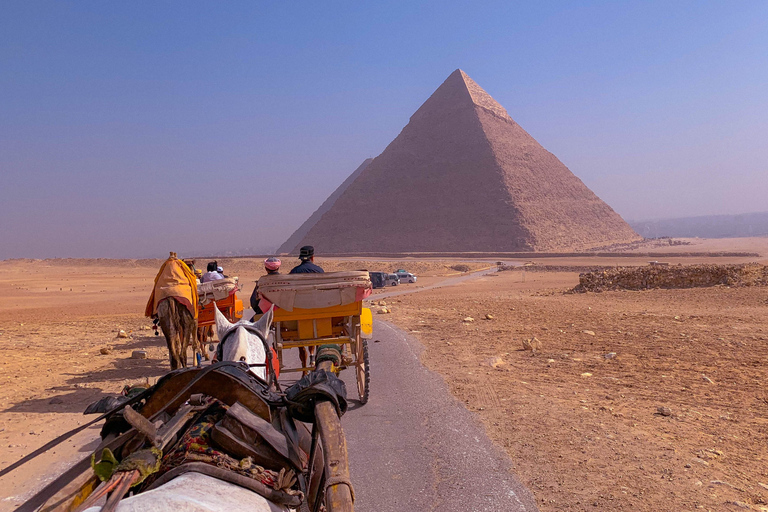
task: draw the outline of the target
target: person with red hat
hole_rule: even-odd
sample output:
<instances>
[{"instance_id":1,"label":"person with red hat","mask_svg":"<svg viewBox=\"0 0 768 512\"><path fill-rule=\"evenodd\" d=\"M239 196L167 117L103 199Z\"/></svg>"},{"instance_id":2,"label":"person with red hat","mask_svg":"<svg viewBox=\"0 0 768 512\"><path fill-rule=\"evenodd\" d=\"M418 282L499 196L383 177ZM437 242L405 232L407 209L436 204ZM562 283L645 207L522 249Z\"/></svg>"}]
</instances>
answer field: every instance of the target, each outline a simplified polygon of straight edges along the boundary
<instances>
[{"instance_id":1,"label":"person with red hat","mask_svg":"<svg viewBox=\"0 0 768 512\"><path fill-rule=\"evenodd\" d=\"M279 270L281 265L281 260L275 257L265 258L264 265L268 275L279 274ZM258 292L258 280L250 299L250 304L256 315L263 314L259 306L260 298Z\"/></svg>"}]
</instances>

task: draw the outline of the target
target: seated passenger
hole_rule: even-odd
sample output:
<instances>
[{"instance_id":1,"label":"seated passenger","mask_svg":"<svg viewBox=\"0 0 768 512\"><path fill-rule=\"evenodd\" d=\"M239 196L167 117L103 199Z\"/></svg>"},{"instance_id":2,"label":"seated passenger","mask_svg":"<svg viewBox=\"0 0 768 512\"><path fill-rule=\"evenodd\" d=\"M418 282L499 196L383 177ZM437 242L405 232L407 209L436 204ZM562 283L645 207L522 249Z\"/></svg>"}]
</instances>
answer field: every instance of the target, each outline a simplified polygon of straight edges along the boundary
<instances>
[{"instance_id":1,"label":"seated passenger","mask_svg":"<svg viewBox=\"0 0 768 512\"><path fill-rule=\"evenodd\" d=\"M201 282L204 283L213 281L223 279L223 277L217 270L218 265L216 261L208 262L207 268L207 272L202 275Z\"/></svg>"},{"instance_id":2,"label":"seated passenger","mask_svg":"<svg viewBox=\"0 0 768 512\"><path fill-rule=\"evenodd\" d=\"M314 259L314 246L305 246L300 249L299 259L302 263L291 270L289 274L312 273L324 273L323 269L313 263Z\"/></svg>"},{"instance_id":3,"label":"seated passenger","mask_svg":"<svg viewBox=\"0 0 768 512\"><path fill-rule=\"evenodd\" d=\"M271 257L265 260L264 263L265 269L268 275L279 274L279 269L282 261L279 258ZM260 298L258 294L258 280L250 299L250 304L256 315L264 314L259 305Z\"/></svg>"}]
</instances>

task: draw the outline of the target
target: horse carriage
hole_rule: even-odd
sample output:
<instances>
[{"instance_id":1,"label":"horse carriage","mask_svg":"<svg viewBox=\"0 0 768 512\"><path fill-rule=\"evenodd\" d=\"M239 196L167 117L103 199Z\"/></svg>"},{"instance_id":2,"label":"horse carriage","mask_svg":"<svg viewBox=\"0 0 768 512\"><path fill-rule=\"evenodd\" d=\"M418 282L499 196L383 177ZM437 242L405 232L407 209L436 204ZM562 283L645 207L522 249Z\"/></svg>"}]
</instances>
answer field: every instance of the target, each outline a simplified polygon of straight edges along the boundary
<instances>
[{"instance_id":1,"label":"horse carriage","mask_svg":"<svg viewBox=\"0 0 768 512\"><path fill-rule=\"evenodd\" d=\"M353 512L354 495L349 473L346 442L339 418L347 411L346 388L337 375L341 368L356 367L360 399L367 399L369 378L366 336L370 335L370 312L361 306L371 288L365 272L328 274L325 279L280 275L259 282L264 300L272 303L256 322L244 321L234 291L218 290L221 300L209 303L220 343L221 361L203 367L181 368L171 371L147 389L132 388L119 397L106 397L90 407L85 413L104 412L101 416L63 435L0 472L6 474L103 419L100 446L22 505L16 512L101 512L184 511L228 512L243 509L259 512ZM285 349L319 347L315 365L287 368L281 354ZM284 390L277 378L281 369L307 373Z\"/></svg>"},{"instance_id":2,"label":"horse carriage","mask_svg":"<svg viewBox=\"0 0 768 512\"><path fill-rule=\"evenodd\" d=\"M205 345L212 339L213 329L215 325L215 313L214 309L218 309L228 321L235 323L242 319L244 309L242 300L238 298L237 293L240 289L238 277L229 277L224 279L198 284L197 289L199 300L198 304L197 337L200 352L208 360L208 355ZM199 358L196 352L195 357Z\"/></svg>"},{"instance_id":3,"label":"horse carriage","mask_svg":"<svg viewBox=\"0 0 768 512\"><path fill-rule=\"evenodd\" d=\"M240 289L239 282L237 277L231 277L205 283L198 284L197 290L199 298L198 325L199 328L211 327L215 325L215 318L214 307L217 307L222 314L231 322L236 322L243 318L243 302L237 297L237 293Z\"/></svg>"},{"instance_id":4,"label":"horse carriage","mask_svg":"<svg viewBox=\"0 0 768 512\"><path fill-rule=\"evenodd\" d=\"M358 396L364 405L369 399L370 369L368 342L372 335L372 310L363 307L363 301L372 292L369 274L365 271L349 271L320 274L266 275L259 279L260 310L266 311L274 304L274 347L278 356L281 373L301 372L305 373L312 370L312 361L315 349L329 344L341 347L342 360L334 369L338 372L348 368L355 368ZM301 365L290 367L283 351L299 348ZM310 365L307 364L307 350L310 354Z\"/></svg>"}]
</instances>

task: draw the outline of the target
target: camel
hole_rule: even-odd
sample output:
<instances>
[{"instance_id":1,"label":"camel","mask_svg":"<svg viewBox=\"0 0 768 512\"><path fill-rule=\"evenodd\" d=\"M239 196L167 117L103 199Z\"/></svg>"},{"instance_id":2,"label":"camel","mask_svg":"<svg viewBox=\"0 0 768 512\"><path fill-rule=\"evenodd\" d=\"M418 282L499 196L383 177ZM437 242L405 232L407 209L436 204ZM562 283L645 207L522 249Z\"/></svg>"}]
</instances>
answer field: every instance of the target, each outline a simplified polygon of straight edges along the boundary
<instances>
[{"instance_id":1,"label":"camel","mask_svg":"<svg viewBox=\"0 0 768 512\"><path fill-rule=\"evenodd\" d=\"M167 297L159 302L157 308L157 316L168 346L171 369L175 370L187 366L187 349L191 344L193 348L193 358L197 363L197 352L200 347L197 337L197 322L188 309L173 297Z\"/></svg>"}]
</instances>

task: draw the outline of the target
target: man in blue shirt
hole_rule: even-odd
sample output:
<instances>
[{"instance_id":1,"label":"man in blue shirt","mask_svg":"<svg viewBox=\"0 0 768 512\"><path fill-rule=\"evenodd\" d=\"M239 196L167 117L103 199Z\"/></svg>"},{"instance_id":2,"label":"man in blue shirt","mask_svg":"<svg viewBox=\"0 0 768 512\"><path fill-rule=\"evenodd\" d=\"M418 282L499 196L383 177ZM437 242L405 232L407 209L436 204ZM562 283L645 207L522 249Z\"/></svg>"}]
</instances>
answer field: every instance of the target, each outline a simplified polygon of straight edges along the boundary
<instances>
[{"instance_id":1,"label":"man in blue shirt","mask_svg":"<svg viewBox=\"0 0 768 512\"><path fill-rule=\"evenodd\" d=\"M299 260L301 260L301 264L293 268L290 272L290 274L310 273L324 273L323 269L313 263L314 259L314 246L303 246L300 250Z\"/></svg>"}]
</instances>

